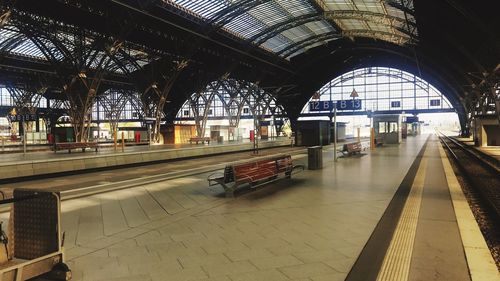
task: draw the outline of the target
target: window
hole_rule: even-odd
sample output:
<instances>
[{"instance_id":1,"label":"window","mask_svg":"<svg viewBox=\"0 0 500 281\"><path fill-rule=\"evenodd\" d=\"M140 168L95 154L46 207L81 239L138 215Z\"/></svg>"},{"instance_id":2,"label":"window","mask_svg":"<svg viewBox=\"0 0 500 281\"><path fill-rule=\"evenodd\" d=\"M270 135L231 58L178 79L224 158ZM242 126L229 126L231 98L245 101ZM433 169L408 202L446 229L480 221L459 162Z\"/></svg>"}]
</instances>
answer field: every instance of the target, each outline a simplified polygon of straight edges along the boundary
<instances>
[{"instance_id":1,"label":"window","mask_svg":"<svg viewBox=\"0 0 500 281\"><path fill-rule=\"evenodd\" d=\"M189 110L184 110L183 113L184 116L189 116Z\"/></svg>"},{"instance_id":2,"label":"window","mask_svg":"<svg viewBox=\"0 0 500 281\"><path fill-rule=\"evenodd\" d=\"M379 133L387 133L387 129L386 122L379 122L378 125L379 123L378 127L379 125Z\"/></svg>"},{"instance_id":3,"label":"window","mask_svg":"<svg viewBox=\"0 0 500 281\"><path fill-rule=\"evenodd\" d=\"M244 114L248 114L249 112L249 108L245 108L247 107L243 108L243 112Z\"/></svg>"},{"instance_id":4,"label":"window","mask_svg":"<svg viewBox=\"0 0 500 281\"><path fill-rule=\"evenodd\" d=\"M396 122L389 122L389 128L390 128L389 132L394 133L398 131L398 123Z\"/></svg>"},{"instance_id":5,"label":"window","mask_svg":"<svg viewBox=\"0 0 500 281\"><path fill-rule=\"evenodd\" d=\"M401 110L433 110L448 109L452 108L450 102L434 87L424 80L412 74L396 69L380 67L371 67L373 68L359 69L348 72L332 80L323 86L319 91L320 95L319 100L321 101L332 100L336 101L343 100L351 100L350 95L354 88L360 97L358 98L365 106L361 110L384 111L394 111L399 114ZM314 116L323 113L327 113L328 109L322 110L311 110L308 102L303 109L301 114L310 114ZM344 109L338 110L340 114L350 110Z\"/></svg>"}]
</instances>

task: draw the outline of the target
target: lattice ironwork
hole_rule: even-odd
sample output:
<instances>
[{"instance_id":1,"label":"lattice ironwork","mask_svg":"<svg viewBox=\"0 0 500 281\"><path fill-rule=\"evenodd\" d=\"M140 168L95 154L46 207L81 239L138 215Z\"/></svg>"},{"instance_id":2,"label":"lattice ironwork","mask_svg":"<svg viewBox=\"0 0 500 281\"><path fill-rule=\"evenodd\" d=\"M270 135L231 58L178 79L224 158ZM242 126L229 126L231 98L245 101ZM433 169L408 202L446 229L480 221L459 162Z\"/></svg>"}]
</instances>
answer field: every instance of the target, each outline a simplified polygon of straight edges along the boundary
<instances>
[{"instance_id":1,"label":"lattice ironwork","mask_svg":"<svg viewBox=\"0 0 500 281\"><path fill-rule=\"evenodd\" d=\"M204 136L207 124L210 117L227 119L230 127L237 128L242 116L250 116L254 121L257 131L259 127L259 121L266 119L277 120L283 120L286 114L281 106L277 105L274 97L262 89L257 84L226 78L224 78L211 83L202 91L193 94L184 104L184 105L178 113L176 118L194 120L196 127L199 136ZM279 124L277 129L282 129ZM274 122L277 124L283 123L281 122ZM245 107L248 111L244 112Z\"/></svg>"},{"instance_id":2,"label":"lattice ironwork","mask_svg":"<svg viewBox=\"0 0 500 281\"><path fill-rule=\"evenodd\" d=\"M141 99L143 106L143 111L147 117L154 118L155 124L152 131L153 141L158 142L160 141L160 129L161 121L164 115L164 108L167 103L167 99L169 94L176 79L188 64L188 60L180 60L176 61L168 61L161 68L161 76L157 77L160 81L153 81L141 94Z\"/></svg>"}]
</instances>

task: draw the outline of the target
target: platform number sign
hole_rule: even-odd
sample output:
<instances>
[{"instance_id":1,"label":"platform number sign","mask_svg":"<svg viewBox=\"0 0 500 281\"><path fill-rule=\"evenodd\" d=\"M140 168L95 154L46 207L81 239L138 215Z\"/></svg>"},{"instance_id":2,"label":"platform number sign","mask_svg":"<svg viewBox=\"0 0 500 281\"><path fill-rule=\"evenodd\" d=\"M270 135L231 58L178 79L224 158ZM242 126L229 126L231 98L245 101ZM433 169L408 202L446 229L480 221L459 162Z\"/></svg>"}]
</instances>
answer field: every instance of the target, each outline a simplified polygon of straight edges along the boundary
<instances>
[{"instance_id":1,"label":"platform number sign","mask_svg":"<svg viewBox=\"0 0 500 281\"><path fill-rule=\"evenodd\" d=\"M309 110L312 111L328 111L333 110L333 101L313 101L309 103Z\"/></svg>"},{"instance_id":2,"label":"platform number sign","mask_svg":"<svg viewBox=\"0 0 500 281\"><path fill-rule=\"evenodd\" d=\"M38 120L38 116L35 114L18 114L16 115L8 115L7 118L10 122L23 122L36 121Z\"/></svg>"},{"instance_id":3,"label":"platform number sign","mask_svg":"<svg viewBox=\"0 0 500 281\"><path fill-rule=\"evenodd\" d=\"M355 99L351 100L341 100L337 101L337 110L361 110L362 108L362 101L358 99Z\"/></svg>"},{"instance_id":4,"label":"platform number sign","mask_svg":"<svg viewBox=\"0 0 500 281\"><path fill-rule=\"evenodd\" d=\"M399 101L391 101L391 108L397 108L401 107L401 102Z\"/></svg>"},{"instance_id":5,"label":"platform number sign","mask_svg":"<svg viewBox=\"0 0 500 281\"><path fill-rule=\"evenodd\" d=\"M340 100L336 102L336 106L337 110L361 110L362 108L362 101L358 99L354 99L352 100ZM309 111L330 111L334 109L335 103L334 101L313 101L309 103Z\"/></svg>"},{"instance_id":6,"label":"platform number sign","mask_svg":"<svg viewBox=\"0 0 500 281\"><path fill-rule=\"evenodd\" d=\"M430 106L440 106L440 100L438 99L432 99L434 100L430 100Z\"/></svg>"}]
</instances>

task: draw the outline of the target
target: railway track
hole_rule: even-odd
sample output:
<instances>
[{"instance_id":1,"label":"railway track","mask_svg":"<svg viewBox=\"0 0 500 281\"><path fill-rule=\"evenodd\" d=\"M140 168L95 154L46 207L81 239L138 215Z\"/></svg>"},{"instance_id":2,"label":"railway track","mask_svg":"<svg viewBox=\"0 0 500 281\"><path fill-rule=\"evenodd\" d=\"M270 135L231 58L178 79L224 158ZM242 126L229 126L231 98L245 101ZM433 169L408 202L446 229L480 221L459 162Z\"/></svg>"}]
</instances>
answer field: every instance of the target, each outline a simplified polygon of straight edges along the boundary
<instances>
[{"instance_id":1,"label":"railway track","mask_svg":"<svg viewBox=\"0 0 500 281\"><path fill-rule=\"evenodd\" d=\"M494 258L498 268L500 269L500 170L497 160L481 153L473 148L461 143L454 139L440 133L440 140L450 159L454 168L465 195Z\"/></svg>"}]
</instances>

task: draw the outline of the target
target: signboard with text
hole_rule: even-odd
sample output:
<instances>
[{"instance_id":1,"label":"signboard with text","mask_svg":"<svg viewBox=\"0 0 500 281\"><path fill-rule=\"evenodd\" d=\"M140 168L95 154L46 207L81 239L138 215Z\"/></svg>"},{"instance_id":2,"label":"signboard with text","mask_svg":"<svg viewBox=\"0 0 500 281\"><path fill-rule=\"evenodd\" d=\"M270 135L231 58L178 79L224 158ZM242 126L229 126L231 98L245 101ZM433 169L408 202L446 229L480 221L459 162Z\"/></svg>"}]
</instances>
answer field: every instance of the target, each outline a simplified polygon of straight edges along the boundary
<instances>
[{"instance_id":1,"label":"signboard with text","mask_svg":"<svg viewBox=\"0 0 500 281\"><path fill-rule=\"evenodd\" d=\"M18 114L16 115L8 115L7 118L11 122L22 122L37 121L37 119L38 119L36 114Z\"/></svg>"},{"instance_id":2,"label":"signboard with text","mask_svg":"<svg viewBox=\"0 0 500 281\"><path fill-rule=\"evenodd\" d=\"M362 101L358 99L354 99L352 100L340 100L336 102L332 101L313 101L309 103L309 111L332 111L334 108L335 103L336 105L337 110L361 110L362 108Z\"/></svg>"}]
</instances>

